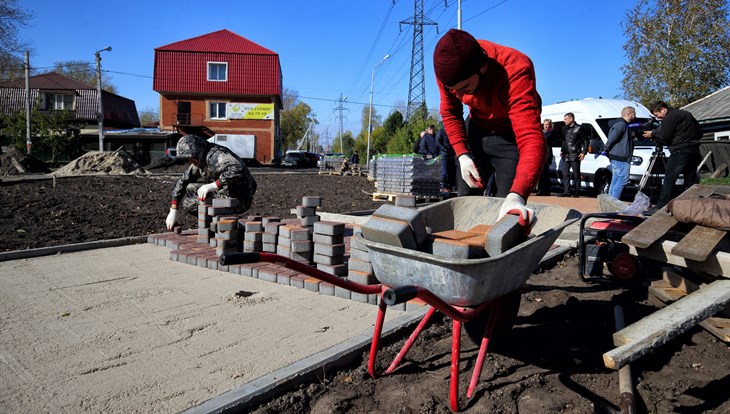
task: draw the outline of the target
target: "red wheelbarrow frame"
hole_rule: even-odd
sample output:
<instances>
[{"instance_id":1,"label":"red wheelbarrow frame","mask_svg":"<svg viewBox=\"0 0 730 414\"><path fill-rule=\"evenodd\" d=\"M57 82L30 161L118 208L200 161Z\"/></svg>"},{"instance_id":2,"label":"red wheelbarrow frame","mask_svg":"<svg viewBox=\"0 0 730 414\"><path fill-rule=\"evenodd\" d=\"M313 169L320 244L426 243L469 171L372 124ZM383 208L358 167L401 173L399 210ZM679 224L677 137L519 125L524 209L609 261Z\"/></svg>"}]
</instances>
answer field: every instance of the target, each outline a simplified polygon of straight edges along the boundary
<instances>
[{"instance_id":1,"label":"red wheelbarrow frame","mask_svg":"<svg viewBox=\"0 0 730 414\"><path fill-rule=\"evenodd\" d=\"M375 367L375 362L379 348L386 308L418 297L431 306L388 368L384 371L385 375L391 374L398 366L436 311L440 311L453 320L452 337L452 350L450 372L450 399L451 411L459 412L459 367L462 323L467 322L490 310L482 338L477 359L466 397L471 398L480 377L489 342L500 316L500 304L505 295L471 308L452 306L428 290L418 286L405 286L391 288L381 284L373 285L364 285L341 278L283 256L271 253L256 252L258 253L243 253L225 254L220 257L220 265L231 265L264 262L273 263L297 271L339 287L361 294L380 294L381 298L371 344L368 362L368 371L372 378L378 377Z\"/></svg>"}]
</instances>

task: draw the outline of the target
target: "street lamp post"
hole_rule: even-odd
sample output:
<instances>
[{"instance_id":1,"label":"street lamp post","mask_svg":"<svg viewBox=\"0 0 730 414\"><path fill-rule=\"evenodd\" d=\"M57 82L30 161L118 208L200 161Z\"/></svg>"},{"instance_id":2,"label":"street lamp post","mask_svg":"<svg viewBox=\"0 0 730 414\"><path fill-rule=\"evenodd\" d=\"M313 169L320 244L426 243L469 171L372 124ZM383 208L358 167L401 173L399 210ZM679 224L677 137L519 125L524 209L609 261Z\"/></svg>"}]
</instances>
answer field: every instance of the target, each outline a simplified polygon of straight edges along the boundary
<instances>
[{"instance_id":1,"label":"street lamp post","mask_svg":"<svg viewBox=\"0 0 730 414\"><path fill-rule=\"evenodd\" d=\"M98 111L97 115L99 136L99 151L104 151L104 139L103 122L104 116L103 107L101 77L101 60L100 53L104 51L111 51L113 47L109 46L103 49L102 49L95 52L96 63L97 81L97 89Z\"/></svg>"},{"instance_id":2,"label":"street lamp post","mask_svg":"<svg viewBox=\"0 0 730 414\"><path fill-rule=\"evenodd\" d=\"M371 79L370 95L369 110L368 124L367 143L366 166L367 169L369 167L370 149L371 134L371 130L373 98L374 78L375 70L391 56L387 53L380 62L375 65L372 70Z\"/></svg>"}]
</instances>

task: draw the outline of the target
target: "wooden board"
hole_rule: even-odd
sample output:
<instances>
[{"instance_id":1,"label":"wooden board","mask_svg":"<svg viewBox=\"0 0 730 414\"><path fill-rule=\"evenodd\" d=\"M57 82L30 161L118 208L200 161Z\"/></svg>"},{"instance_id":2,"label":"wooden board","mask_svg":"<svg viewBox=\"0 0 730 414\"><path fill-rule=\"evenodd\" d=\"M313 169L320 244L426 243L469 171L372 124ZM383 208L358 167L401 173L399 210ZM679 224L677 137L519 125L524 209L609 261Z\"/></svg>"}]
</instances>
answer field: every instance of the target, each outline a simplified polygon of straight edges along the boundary
<instances>
[{"instance_id":1,"label":"wooden board","mask_svg":"<svg viewBox=\"0 0 730 414\"><path fill-rule=\"evenodd\" d=\"M664 208L654 214L645 221L625 235L621 238L623 243L640 248L647 248L662 237L662 236L678 223L676 219ZM712 186L694 185L676 198L686 199L691 198L706 197L716 192L723 194L727 194L730 190L726 188L728 186Z\"/></svg>"},{"instance_id":2,"label":"wooden board","mask_svg":"<svg viewBox=\"0 0 730 414\"><path fill-rule=\"evenodd\" d=\"M617 332L613 336L614 344L618 347L602 355L606 368L619 369L672 339L703 321L725 307L730 301L730 280L723 280L716 281L701 289L667 306L629 326Z\"/></svg>"},{"instance_id":3,"label":"wooden board","mask_svg":"<svg viewBox=\"0 0 730 414\"><path fill-rule=\"evenodd\" d=\"M655 286L654 281L648 290L648 302L653 305L661 308L687 295L682 294L679 289L668 287ZM730 318L717 316L708 318L700 323L699 325L716 337L724 342L730 342Z\"/></svg>"},{"instance_id":4,"label":"wooden board","mask_svg":"<svg viewBox=\"0 0 730 414\"><path fill-rule=\"evenodd\" d=\"M671 253L691 260L700 261L706 260L714 251L718 245L726 235L725 231L706 227L697 224L677 245L672 248Z\"/></svg>"},{"instance_id":5,"label":"wooden board","mask_svg":"<svg viewBox=\"0 0 730 414\"><path fill-rule=\"evenodd\" d=\"M677 243L667 240L665 240L660 243L656 243L645 249L629 246L629 252L634 255L662 262L687 268L696 271L706 272L712 275L730 278L730 253L719 251L715 253L703 261L695 261L673 254L672 250Z\"/></svg>"}]
</instances>

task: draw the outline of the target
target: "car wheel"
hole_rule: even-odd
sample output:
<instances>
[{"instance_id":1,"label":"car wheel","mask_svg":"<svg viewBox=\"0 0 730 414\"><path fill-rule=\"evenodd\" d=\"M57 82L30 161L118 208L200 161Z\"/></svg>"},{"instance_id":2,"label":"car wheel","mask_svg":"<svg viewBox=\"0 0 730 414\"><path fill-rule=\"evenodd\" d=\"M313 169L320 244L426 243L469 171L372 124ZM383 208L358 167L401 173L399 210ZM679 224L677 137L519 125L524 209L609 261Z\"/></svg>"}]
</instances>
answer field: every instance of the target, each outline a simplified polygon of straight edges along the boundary
<instances>
[{"instance_id":1,"label":"car wheel","mask_svg":"<svg viewBox=\"0 0 730 414\"><path fill-rule=\"evenodd\" d=\"M597 195L604 194L608 194L609 187L611 179L611 173L603 173L601 174L596 174L594 177L593 184L594 190Z\"/></svg>"}]
</instances>

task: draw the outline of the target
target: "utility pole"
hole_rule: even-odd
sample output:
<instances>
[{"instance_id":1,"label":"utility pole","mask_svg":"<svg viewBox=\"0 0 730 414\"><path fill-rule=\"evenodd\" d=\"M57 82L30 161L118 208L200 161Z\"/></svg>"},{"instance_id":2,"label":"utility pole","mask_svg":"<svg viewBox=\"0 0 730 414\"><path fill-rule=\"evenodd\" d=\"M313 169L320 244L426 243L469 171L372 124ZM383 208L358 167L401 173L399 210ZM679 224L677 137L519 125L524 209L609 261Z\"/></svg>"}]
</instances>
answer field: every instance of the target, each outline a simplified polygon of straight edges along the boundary
<instances>
[{"instance_id":1,"label":"utility pole","mask_svg":"<svg viewBox=\"0 0 730 414\"><path fill-rule=\"evenodd\" d=\"M113 47L109 46L105 48L95 52L96 63L97 81L97 91L98 111L97 115L99 136L99 151L104 151L104 139L103 122L104 118L103 103L102 95L101 64L100 65L101 60L100 53L104 51L111 51Z\"/></svg>"},{"instance_id":2,"label":"utility pole","mask_svg":"<svg viewBox=\"0 0 730 414\"><path fill-rule=\"evenodd\" d=\"M29 51L25 51L25 98L26 120L26 150L27 154L31 153L32 140L31 139L31 106L30 93L29 76L30 70Z\"/></svg>"},{"instance_id":3,"label":"utility pole","mask_svg":"<svg viewBox=\"0 0 730 414\"><path fill-rule=\"evenodd\" d=\"M370 150L371 137L372 127L372 116L373 98L374 80L375 70L391 56L387 53L380 62L373 67L371 77L370 94L369 111L368 120L367 143L366 166L367 167L369 166Z\"/></svg>"},{"instance_id":4,"label":"utility pole","mask_svg":"<svg viewBox=\"0 0 730 414\"><path fill-rule=\"evenodd\" d=\"M343 131L344 119L347 117L343 115L343 111L350 109L344 107L344 103L346 102L347 98L345 95L344 98L341 92L338 102L338 106L334 109L338 111L339 125L339 130L340 152L344 153L343 141L342 134L343 136Z\"/></svg>"},{"instance_id":5,"label":"utility pole","mask_svg":"<svg viewBox=\"0 0 730 414\"><path fill-rule=\"evenodd\" d=\"M424 65L423 42L423 25L436 25L438 24L424 17L423 8L424 0L414 0L414 15L411 20L404 20L399 23L413 25L413 34L412 53L408 99L406 121L410 120L410 117L418 108L426 106L425 99Z\"/></svg>"}]
</instances>

